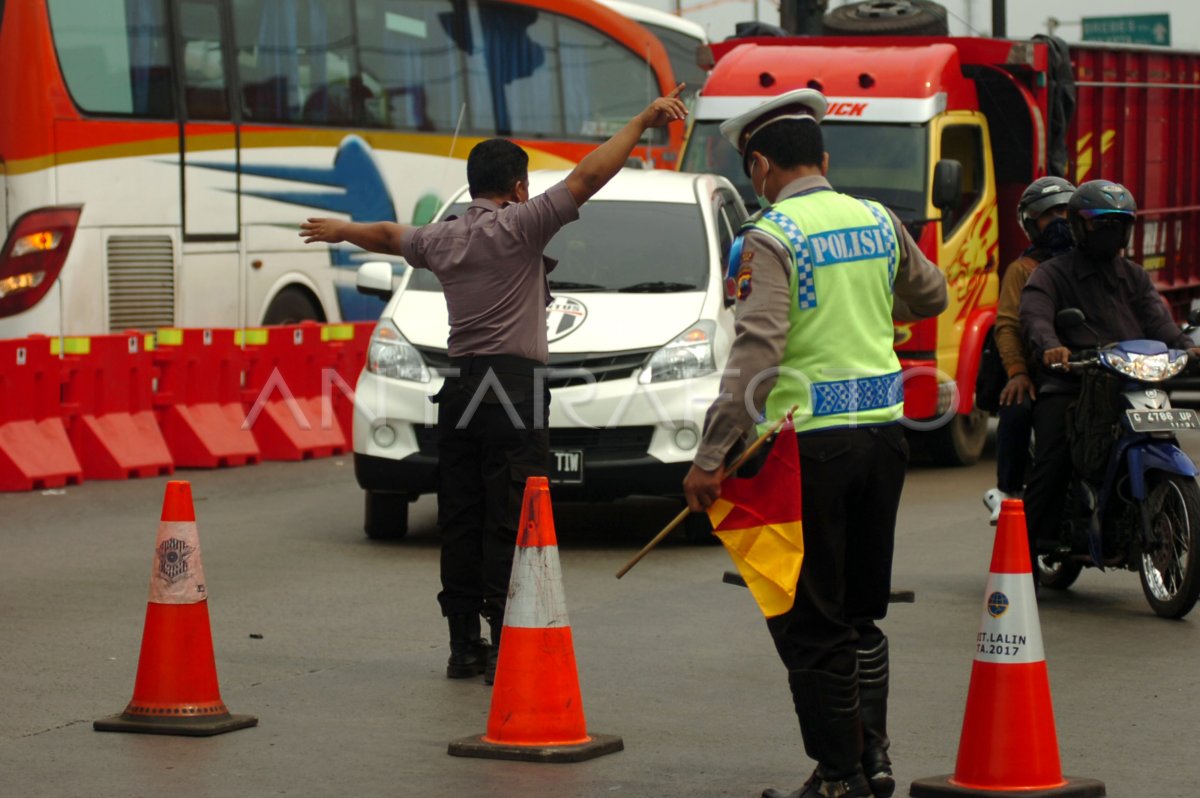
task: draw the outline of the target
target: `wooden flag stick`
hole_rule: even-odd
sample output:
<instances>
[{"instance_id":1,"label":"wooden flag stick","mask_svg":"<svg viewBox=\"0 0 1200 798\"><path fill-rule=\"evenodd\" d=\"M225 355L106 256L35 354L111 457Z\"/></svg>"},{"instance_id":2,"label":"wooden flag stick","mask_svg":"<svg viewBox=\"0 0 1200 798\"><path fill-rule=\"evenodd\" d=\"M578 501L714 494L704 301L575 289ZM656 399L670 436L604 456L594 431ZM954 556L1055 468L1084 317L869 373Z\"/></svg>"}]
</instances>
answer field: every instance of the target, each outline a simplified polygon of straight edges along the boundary
<instances>
[{"instance_id":1,"label":"wooden flag stick","mask_svg":"<svg viewBox=\"0 0 1200 798\"><path fill-rule=\"evenodd\" d=\"M616 578L620 579L630 570L652 549L662 542L691 512L690 508L685 506L665 527L624 566L616 574ZM776 422L765 432L761 435L743 452L725 472L726 478L736 473L743 463L761 447L768 439L780 429L799 407L794 404L787 414Z\"/></svg>"}]
</instances>

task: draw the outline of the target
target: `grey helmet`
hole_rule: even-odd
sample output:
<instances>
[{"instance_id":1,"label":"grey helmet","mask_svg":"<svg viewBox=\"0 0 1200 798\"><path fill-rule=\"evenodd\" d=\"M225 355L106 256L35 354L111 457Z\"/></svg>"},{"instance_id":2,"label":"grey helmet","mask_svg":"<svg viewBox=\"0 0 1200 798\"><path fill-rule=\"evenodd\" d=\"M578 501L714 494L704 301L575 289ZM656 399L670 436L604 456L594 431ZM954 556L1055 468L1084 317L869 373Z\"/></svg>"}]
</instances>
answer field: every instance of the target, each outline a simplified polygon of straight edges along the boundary
<instances>
[{"instance_id":1,"label":"grey helmet","mask_svg":"<svg viewBox=\"0 0 1200 798\"><path fill-rule=\"evenodd\" d=\"M1068 220L1074 241L1082 248L1087 246L1088 232L1084 221L1097 219L1118 220L1124 223L1126 247L1136 217L1137 207L1135 199L1129 190L1114 181L1100 179L1088 181L1080 185L1068 204Z\"/></svg>"},{"instance_id":2,"label":"grey helmet","mask_svg":"<svg viewBox=\"0 0 1200 798\"><path fill-rule=\"evenodd\" d=\"M1033 181L1022 193L1018 205L1018 216L1020 223L1028 238L1032 241L1036 240L1038 230L1036 224L1039 217L1050 209L1067 204L1077 188L1069 181L1060 177L1046 176Z\"/></svg>"}]
</instances>

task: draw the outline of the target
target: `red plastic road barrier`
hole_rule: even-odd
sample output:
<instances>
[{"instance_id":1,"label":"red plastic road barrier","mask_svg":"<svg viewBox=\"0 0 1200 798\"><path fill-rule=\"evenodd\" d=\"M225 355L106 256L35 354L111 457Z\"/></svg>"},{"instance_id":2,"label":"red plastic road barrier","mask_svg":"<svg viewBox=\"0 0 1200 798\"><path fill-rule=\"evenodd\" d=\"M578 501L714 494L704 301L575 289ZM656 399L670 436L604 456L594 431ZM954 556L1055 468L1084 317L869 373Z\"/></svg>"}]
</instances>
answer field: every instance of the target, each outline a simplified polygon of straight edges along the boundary
<instances>
[{"instance_id":1,"label":"red plastic road barrier","mask_svg":"<svg viewBox=\"0 0 1200 798\"><path fill-rule=\"evenodd\" d=\"M35 338L0 341L0 490L15 491L52 488L83 482L82 468L71 446L61 414L62 364L50 351L50 338Z\"/></svg>"},{"instance_id":2,"label":"red plastic road barrier","mask_svg":"<svg viewBox=\"0 0 1200 798\"><path fill-rule=\"evenodd\" d=\"M68 426L70 438L87 479L121 479L167 475L174 472L174 462L155 417L152 397L154 369L150 351L153 347L153 338L137 331L123 334L73 339L79 348L67 360L69 372L64 402L77 408L78 415Z\"/></svg>"},{"instance_id":3,"label":"red plastic road barrier","mask_svg":"<svg viewBox=\"0 0 1200 798\"><path fill-rule=\"evenodd\" d=\"M236 339L237 331L230 329L163 329L158 332L154 360L159 369L159 381L155 399L160 427L177 467L209 468L255 464L262 458L252 433L242 427L246 416L241 403L241 381L244 364L243 353Z\"/></svg>"},{"instance_id":4,"label":"red plastic road barrier","mask_svg":"<svg viewBox=\"0 0 1200 798\"><path fill-rule=\"evenodd\" d=\"M265 459L292 461L344 453L348 448L347 439L332 409L329 375L334 371L329 349L321 341L321 327L312 322L296 325L244 330L245 352L248 364L242 397L246 415L245 426L251 430Z\"/></svg>"},{"instance_id":5,"label":"red plastic road barrier","mask_svg":"<svg viewBox=\"0 0 1200 798\"><path fill-rule=\"evenodd\" d=\"M371 336L376 325L373 321L349 324L333 324L324 326L321 331L321 338L332 357L332 371L325 370L323 379L331 399L333 412L349 444L353 443L354 389L365 363Z\"/></svg>"}]
</instances>

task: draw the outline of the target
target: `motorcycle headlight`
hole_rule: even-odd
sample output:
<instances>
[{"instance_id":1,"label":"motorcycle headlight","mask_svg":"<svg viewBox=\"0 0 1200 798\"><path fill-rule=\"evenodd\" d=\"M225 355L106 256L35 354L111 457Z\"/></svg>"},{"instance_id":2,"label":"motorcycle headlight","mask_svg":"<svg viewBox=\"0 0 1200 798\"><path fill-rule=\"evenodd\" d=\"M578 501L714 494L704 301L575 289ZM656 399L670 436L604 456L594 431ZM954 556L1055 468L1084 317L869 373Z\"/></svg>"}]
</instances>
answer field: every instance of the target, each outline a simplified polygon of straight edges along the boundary
<instances>
[{"instance_id":1,"label":"motorcycle headlight","mask_svg":"<svg viewBox=\"0 0 1200 798\"><path fill-rule=\"evenodd\" d=\"M1182 352L1165 353L1150 355L1130 354L1124 358L1114 352L1104 352L1101 356L1106 365L1124 376L1143 382L1160 382L1179 374L1187 363L1188 355ZM1173 359L1170 354L1176 355Z\"/></svg>"},{"instance_id":2,"label":"motorcycle headlight","mask_svg":"<svg viewBox=\"0 0 1200 798\"><path fill-rule=\"evenodd\" d=\"M705 320L697 323L652 355L638 377L638 383L643 384L693 378L716 371L713 343L716 327L714 322Z\"/></svg>"},{"instance_id":3,"label":"motorcycle headlight","mask_svg":"<svg viewBox=\"0 0 1200 798\"><path fill-rule=\"evenodd\" d=\"M367 371L389 378L425 383L430 382L430 373L417 349L410 344L390 320L383 320L376 326L370 341L367 357Z\"/></svg>"}]
</instances>

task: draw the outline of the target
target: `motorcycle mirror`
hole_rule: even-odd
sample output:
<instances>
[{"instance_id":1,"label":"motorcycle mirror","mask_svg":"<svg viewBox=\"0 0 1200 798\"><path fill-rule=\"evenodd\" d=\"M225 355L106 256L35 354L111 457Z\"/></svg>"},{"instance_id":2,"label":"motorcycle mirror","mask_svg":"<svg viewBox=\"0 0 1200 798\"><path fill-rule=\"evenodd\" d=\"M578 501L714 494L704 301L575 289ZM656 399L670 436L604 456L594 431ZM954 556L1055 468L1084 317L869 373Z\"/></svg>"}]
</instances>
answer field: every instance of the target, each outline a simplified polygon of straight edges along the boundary
<instances>
[{"instance_id":1,"label":"motorcycle mirror","mask_svg":"<svg viewBox=\"0 0 1200 798\"><path fill-rule=\"evenodd\" d=\"M1194 327L1200 327L1200 308L1194 308L1189 313L1187 317L1188 324Z\"/></svg>"},{"instance_id":2,"label":"motorcycle mirror","mask_svg":"<svg viewBox=\"0 0 1200 798\"><path fill-rule=\"evenodd\" d=\"M1056 325L1065 329L1069 329L1086 325L1086 318L1083 312L1077 308L1066 308L1057 312L1055 319Z\"/></svg>"}]
</instances>

